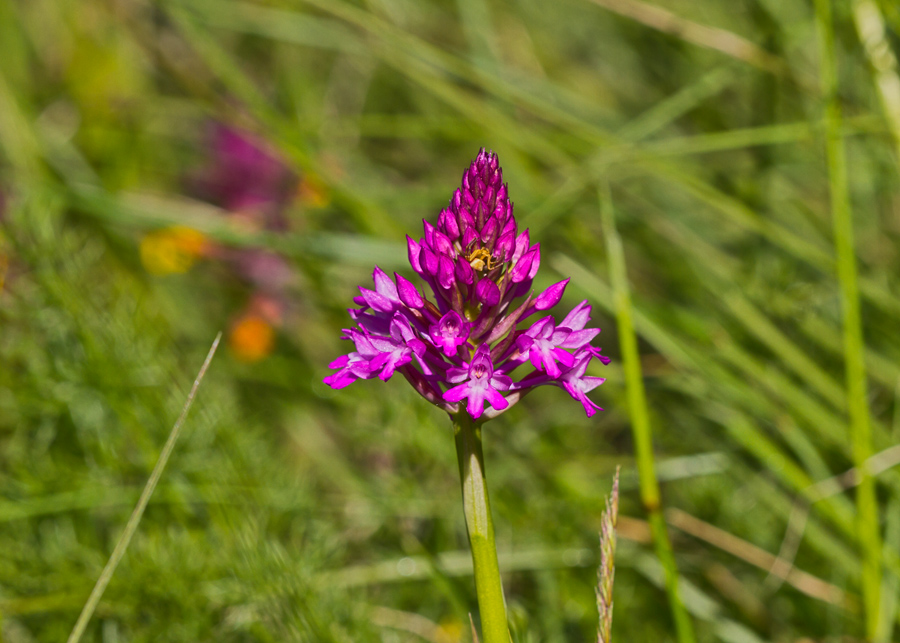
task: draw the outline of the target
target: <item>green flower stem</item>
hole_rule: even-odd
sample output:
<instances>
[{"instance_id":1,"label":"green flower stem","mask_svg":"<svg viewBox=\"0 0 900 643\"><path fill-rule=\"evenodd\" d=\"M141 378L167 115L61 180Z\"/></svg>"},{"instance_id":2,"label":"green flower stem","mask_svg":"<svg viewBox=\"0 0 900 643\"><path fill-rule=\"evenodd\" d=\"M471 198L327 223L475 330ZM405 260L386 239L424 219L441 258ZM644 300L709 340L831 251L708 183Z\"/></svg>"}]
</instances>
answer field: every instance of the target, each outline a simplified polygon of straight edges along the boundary
<instances>
[{"instance_id":1,"label":"green flower stem","mask_svg":"<svg viewBox=\"0 0 900 643\"><path fill-rule=\"evenodd\" d=\"M628 402L638 470L641 501L647 513L657 557L664 570L666 591L679 643L695 643L692 623L680 596L677 567L662 510L659 485L655 469L651 429L636 337L632 320L632 310L622 243L615 226L615 217L608 187L601 196L601 213L608 254L608 260L620 341Z\"/></svg>"},{"instance_id":2,"label":"green flower stem","mask_svg":"<svg viewBox=\"0 0 900 643\"><path fill-rule=\"evenodd\" d=\"M866 464L872 453L871 425L867 396L867 383L859 291L854 240L854 233L848 182L846 154L841 128L842 124L831 0L815 0L819 44L821 89L825 98L825 142L830 188L832 218L843 319L844 350L849 418L854 463L861 477L856 492L856 522L862 561L862 591L867 639L872 640L878 631L882 569L881 562L881 541L875 481Z\"/></svg>"},{"instance_id":3,"label":"green flower stem","mask_svg":"<svg viewBox=\"0 0 900 643\"><path fill-rule=\"evenodd\" d=\"M476 591L481 620L483 643L509 643L511 639L508 627L505 602L501 581L488 493L485 475L481 435L481 424L473 421L464 410L452 417L453 422L462 491L463 505L473 562Z\"/></svg>"}]
</instances>

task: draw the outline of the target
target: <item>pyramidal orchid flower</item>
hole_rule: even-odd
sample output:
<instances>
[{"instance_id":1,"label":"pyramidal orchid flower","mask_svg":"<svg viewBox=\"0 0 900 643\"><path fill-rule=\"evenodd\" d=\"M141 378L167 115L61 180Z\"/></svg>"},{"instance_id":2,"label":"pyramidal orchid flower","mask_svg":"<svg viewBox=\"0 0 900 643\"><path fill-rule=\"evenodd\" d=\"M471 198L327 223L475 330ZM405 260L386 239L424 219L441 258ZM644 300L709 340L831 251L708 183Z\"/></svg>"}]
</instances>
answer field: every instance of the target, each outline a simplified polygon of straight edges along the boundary
<instances>
[{"instance_id":1,"label":"pyramidal orchid flower","mask_svg":"<svg viewBox=\"0 0 900 643\"><path fill-rule=\"evenodd\" d=\"M589 327L591 306L583 300L558 323L553 315L545 314L535 321L532 317L559 304L569 280L564 280L535 295L531 287L541 264L540 245L532 244L528 230L519 231L497 156L482 150L462 177L462 184L433 223L425 220L423 239L406 238L410 266L425 284L424 290L399 274L391 276L376 266L373 275L374 289L361 287L349 314L357 327L345 330L342 338L352 342L355 350L329 364L334 372L323 381L337 390L361 379L389 379L398 372L428 401L448 412L453 422L467 530L473 558L474 576L484 643L509 643L510 639L484 468L481 425L518 402L527 393L542 385L559 386L581 404L589 417L601 408L586 395L605 380L586 373L594 358L603 363L610 361L591 343L601 329Z\"/></svg>"},{"instance_id":2,"label":"pyramidal orchid flower","mask_svg":"<svg viewBox=\"0 0 900 643\"><path fill-rule=\"evenodd\" d=\"M589 417L598 409L585 395L603 379L584 375L592 359L609 362L591 343L601 330L588 327L591 308L584 300L559 322L549 314L525 326L534 314L551 309L562 299L568 278L535 295L531 288L540 265L540 244L532 244L528 230L519 231L497 156L483 150L462 176L462 184L433 223L424 220L424 238L406 238L410 267L423 280L428 297L412 282L398 274L392 278L377 266L373 272L374 289L362 287L354 302L361 307L349 311L358 328L346 331L344 338L353 341L356 350L331 364L337 371L323 380L330 386L340 389L356 379L388 378L400 371L426 399L454 415L462 402L473 420L488 419L507 409L537 386L556 384L582 403ZM527 364L537 369L514 381L514 370ZM503 392L516 393L505 398Z\"/></svg>"}]
</instances>

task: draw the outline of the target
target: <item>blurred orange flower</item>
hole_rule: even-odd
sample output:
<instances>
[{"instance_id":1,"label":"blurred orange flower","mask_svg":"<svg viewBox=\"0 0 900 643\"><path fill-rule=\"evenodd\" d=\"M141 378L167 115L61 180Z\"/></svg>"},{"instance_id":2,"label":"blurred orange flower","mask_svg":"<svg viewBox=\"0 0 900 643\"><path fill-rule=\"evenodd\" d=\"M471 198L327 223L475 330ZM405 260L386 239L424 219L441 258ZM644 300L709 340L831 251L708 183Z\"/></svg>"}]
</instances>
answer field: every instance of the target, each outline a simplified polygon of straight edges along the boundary
<instances>
[{"instance_id":1,"label":"blurred orange flower","mask_svg":"<svg viewBox=\"0 0 900 643\"><path fill-rule=\"evenodd\" d=\"M242 361L249 362L257 362L269 355L274 347L274 338L275 332L272 326L260 315L250 313L239 318L232 326L229 336L229 344L236 357Z\"/></svg>"}]
</instances>

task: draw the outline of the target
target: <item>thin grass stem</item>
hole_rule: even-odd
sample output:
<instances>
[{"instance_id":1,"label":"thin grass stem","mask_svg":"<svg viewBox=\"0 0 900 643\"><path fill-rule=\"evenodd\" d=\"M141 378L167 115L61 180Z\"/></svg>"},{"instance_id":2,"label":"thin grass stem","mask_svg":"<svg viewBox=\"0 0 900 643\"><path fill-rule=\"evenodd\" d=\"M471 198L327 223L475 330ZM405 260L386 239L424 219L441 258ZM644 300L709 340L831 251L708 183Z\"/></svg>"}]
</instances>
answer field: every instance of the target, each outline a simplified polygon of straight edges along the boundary
<instances>
[{"instance_id":1,"label":"thin grass stem","mask_svg":"<svg viewBox=\"0 0 900 643\"><path fill-rule=\"evenodd\" d=\"M679 643L692 643L695 639L692 623L680 596L678 584L678 573L662 510L658 480L656 475L650 422L635 332L632 320L632 310L622 243L616 229L614 212L608 187L600 194L600 206L607 249L610 275L627 391L627 395L639 476L641 501L647 513L656 553L665 573L665 586Z\"/></svg>"},{"instance_id":2,"label":"thin grass stem","mask_svg":"<svg viewBox=\"0 0 900 643\"><path fill-rule=\"evenodd\" d=\"M886 574L882 581L881 606L879 622L875 637L879 641L888 641L892 639L895 621L899 619L898 601L900 601L900 576L893 574ZM896 551L900 550L900 483L895 483L891 486L892 494L887 504L884 540L885 551L891 550ZM898 380L894 391L894 411L892 423L891 437L894 442L900 442L900 380Z\"/></svg>"},{"instance_id":3,"label":"thin grass stem","mask_svg":"<svg viewBox=\"0 0 900 643\"><path fill-rule=\"evenodd\" d=\"M195 398L197 392L220 342L221 331L214 340L189 392L182 410L172 429L138 501L114 549L85 604L68 638L66 643L78 643L82 636L103 594L126 551L171 455L185 420Z\"/></svg>"},{"instance_id":4,"label":"thin grass stem","mask_svg":"<svg viewBox=\"0 0 900 643\"><path fill-rule=\"evenodd\" d=\"M870 64L876 87L880 96L883 112L892 136L897 161L900 162L900 75L898 75L898 62L887 39L884 17L876 2L872 0L853 0L853 15L858 35Z\"/></svg>"}]
</instances>

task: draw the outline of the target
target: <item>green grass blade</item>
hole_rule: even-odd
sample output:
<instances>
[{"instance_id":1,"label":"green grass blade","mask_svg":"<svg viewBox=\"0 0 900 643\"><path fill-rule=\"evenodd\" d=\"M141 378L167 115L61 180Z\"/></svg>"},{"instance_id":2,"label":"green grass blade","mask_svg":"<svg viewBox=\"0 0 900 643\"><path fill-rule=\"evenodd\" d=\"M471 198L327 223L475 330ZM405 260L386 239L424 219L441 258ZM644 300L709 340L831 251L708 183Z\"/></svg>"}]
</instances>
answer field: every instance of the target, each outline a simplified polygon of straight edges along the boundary
<instances>
[{"instance_id":1,"label":"green grass blade","mask_svg":"<svg viewBox=\"0 0 900 643\"><path fill-rule=\"evenodd\" d=\"M898 61L886 37L885 21L877 3L872 0L853 0L853 17L859 37L871 66L875 84L878 91L885 117L894 142L896 160L900 163L900 76L898 76Z\"/></svg>"},{"instance_id":2,"label":"green grass blade","mask_svg":"<svg viewBox=\"0 0 900 643\"><path fill-rule=\"evenodd\" d=\"M209 351L188 394L182 411L175 423L154 467L141 495L115 547L80 614L66 643L79 643L97 606L119 563L124 556L143 516L145 510L173 451L184 422L195 398L197 392L220 342L221 333L219 333L213 342Z\"/></svg>"},{"instance_id":3,"label":"green grass blade","mask_svg":"<svg viewBox=\"0 0 900 643\"><path fill-rule=\"evenodd\" d=\"M819 44L821 84L826 100L826 147L838 277L840 285L844 328L844 348L847 394L854 463L863 477L857 489L857 531L863 559L862 589L867 637L874 637L878 628L881 584L881 544L875 484L865 464L872 454L871 427L868 404L866 374L852 214L850 202L844 141L840 134L842 116L839 101L833 22L830 0L817 0L815 4Z\"/></svg>"},{"instance_id":4,"label":"green grass blade","mask_svg":"<svg viewBox=\"0 0 900 643\"><path fill-rule=\"evenodd\" d=\"M608 256L623 364L625 373L629 412L631 419L640 483L641 501L648 515L656 552L665 574L665 585L679 643L689 643L695 640L692 623L680 596L678 584L678 573L662 510L658 480L656 476L649 414L641 369L640 359L634 327L623 247L615 226L614 212L609 192L601 196L600 205Z\"/></svg>"}]
</instances>

